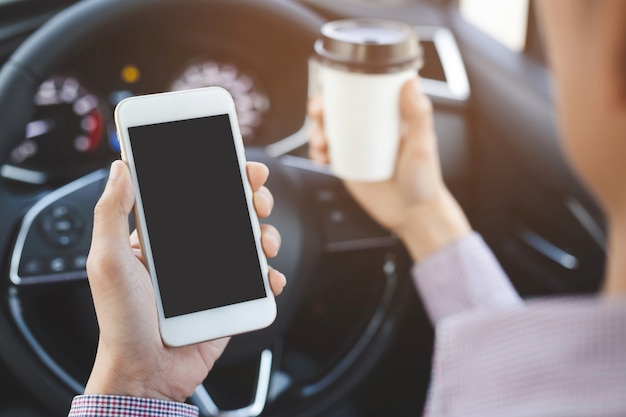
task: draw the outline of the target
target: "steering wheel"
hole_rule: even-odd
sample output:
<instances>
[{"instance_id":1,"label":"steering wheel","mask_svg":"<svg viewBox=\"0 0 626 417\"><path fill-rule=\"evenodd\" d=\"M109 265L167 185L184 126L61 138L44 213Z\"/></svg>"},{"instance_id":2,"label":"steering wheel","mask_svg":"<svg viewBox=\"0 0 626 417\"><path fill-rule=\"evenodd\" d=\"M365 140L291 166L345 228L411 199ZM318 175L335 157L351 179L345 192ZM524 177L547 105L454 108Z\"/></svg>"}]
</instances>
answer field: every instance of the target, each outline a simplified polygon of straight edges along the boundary
<instances>
[{"instance_id":1,"label":"steering wheel","mask_svg":"<svg viewBox=\"0 0 626 417\"><path fill-rule=\"evenodd\" d=\"M283 239L281 253L270 262L286 275L289 283L278 300L278 318L272 326L262 330L234 337L211 373L189 401L199 406L202 416L315 416L342 399L375 366L390 342L395 322L404 310L412 288L408 274L410 262L398 240L374 223L355 203L337 179L302 156L281 149L295 140L305 147L305 126L297 133L265 148L248 146L246 158L267 164L271 173L267 184L275 198L275 211L267 221L278 227ZM90 242L93 209L107 179L107 170L103 168L62 186L41 191L6 179L0 181L0 245L3 272L0 317L0 356L35 397L56 415L66 415L72 396L82 392L95 354L98 332L84 265ZM0 71L0 161L6 161L10 150L21 138L34 111L33 96L41 82L75 52L92 46L101 39L154 12L173 18L183 12L235 20L244 14L290 37L290 56L298 61L296 80L306 85L308 54L324 20L303 6L287 1L229 0L129 0L84 1L66 8L43 25L16 50ZM336 294L341 314L352 318L343 340L326 340L331 320L307 321L303 313L318 294ZM321 350L329 350L322 360L297 361L298 347L312 342L320 342ZM247 394L241 394L242 374L251 375ZM366 303L355 303L351 293L367 292ZM300 104L304 118L306 91ZM367 289L355 287L355 281ZM253 400L238 402L241 397Z\"/></svg>"}]
</instances>

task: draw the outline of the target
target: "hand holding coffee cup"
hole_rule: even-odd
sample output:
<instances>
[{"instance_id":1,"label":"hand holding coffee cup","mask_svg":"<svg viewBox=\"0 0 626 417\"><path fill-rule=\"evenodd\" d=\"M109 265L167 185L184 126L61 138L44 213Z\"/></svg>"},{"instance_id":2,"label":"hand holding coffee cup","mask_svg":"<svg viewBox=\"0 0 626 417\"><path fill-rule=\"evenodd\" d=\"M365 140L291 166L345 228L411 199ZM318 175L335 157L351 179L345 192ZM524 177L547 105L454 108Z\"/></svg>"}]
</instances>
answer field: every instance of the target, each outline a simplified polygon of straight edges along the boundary
<instances>
[{"instance_id":1,"label":"hand holding coffee cup","mask_svg":"<svg viewBox=\"0 0 626 417\"><path fill-rule=\"evenodd\" d=\"M331 172L338 177L346 180L370 182L383 181L393 177L400 135L399 97L401 89L405 82L415 76L422 64L422 52L416 32L411 26L400 22L376 19L357 18L340 20L327 23L321 28L321 37L316 41L314 61L319 84L322 90L322 102L325 133L327 138Z\"/></svg>"}]
</instances>

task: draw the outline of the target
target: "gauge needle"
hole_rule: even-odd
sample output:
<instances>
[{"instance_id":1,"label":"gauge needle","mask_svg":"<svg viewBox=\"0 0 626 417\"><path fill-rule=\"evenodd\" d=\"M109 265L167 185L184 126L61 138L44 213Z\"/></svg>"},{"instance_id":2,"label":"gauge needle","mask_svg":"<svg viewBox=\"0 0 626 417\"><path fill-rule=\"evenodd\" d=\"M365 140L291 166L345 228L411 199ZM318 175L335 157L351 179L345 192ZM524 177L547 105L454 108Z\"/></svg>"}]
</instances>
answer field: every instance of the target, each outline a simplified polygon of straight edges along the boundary
<instances>
[{"instance_id":1,"label":"gauge needle","mask_svg":"<svg viewBox=\"0 0 626 417\"><path fill-rule=\"evenodd\" d=\"M45 134L49 132L54 129L54 122L50 117L45 119L36 120L29 122L26 126L26 132L25 136L28 140Z\"/></svg>"}]
</instances>

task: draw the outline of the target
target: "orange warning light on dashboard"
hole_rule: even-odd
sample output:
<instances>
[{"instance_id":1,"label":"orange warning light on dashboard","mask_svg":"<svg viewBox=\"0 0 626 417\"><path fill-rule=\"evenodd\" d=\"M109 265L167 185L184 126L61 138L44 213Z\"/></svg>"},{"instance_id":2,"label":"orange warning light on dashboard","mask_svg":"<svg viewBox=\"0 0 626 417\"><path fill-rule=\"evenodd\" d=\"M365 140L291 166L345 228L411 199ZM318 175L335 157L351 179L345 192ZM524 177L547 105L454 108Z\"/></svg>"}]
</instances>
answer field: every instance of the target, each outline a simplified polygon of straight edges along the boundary
<instances>
[{"instance_id":1,"label":"orange warning light on dashboard","mask_svg":"<svg viewBox=\"0 0 626 417\"><path fill-rule=\"evenodd\" d=\"M122 68L121 73L121 77L124 82L129 83L133 83L137 82L140 78L140 74L141 75L139 70L136 66L132 65L126 65Z\"/></svg>"}]
</instances>

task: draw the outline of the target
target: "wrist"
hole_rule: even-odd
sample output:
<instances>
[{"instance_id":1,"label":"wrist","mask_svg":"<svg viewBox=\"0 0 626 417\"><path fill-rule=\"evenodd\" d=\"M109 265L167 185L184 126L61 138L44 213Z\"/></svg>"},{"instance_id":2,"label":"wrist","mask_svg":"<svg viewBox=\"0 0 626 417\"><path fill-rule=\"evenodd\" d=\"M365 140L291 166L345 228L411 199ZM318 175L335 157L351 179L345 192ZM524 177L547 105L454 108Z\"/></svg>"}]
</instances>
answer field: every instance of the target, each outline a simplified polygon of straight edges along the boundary
<instances>
[{"instance_id":1,"label":"wrist","mask_svg":"<svg viewBox=\"0 0 626 417\"><path fill-rule=\"evenodd\" d=\"M406 222L396 232L403 242L414 262L418 261L462 237L471 233L472 229L470 224L461 207L447 189L440 196L427 203L413 208Z\"/></svg>"},{"instance_id":2,"label":"wrist","mask_svg":"<svg viewBox=\"0 0 626 417\"><path fill-rule=\"evenodd\" d=\"M186 398L176 398L166 395L151 385L155 378L150 375L142 375L129 373L128 367L121 366L114 361L107 361L102 358L102 355L97 355L91 374L86 384L84 394L101 395L113 395L161 400L181 402L185 402Z\"/></svg>"}]
</instances>

